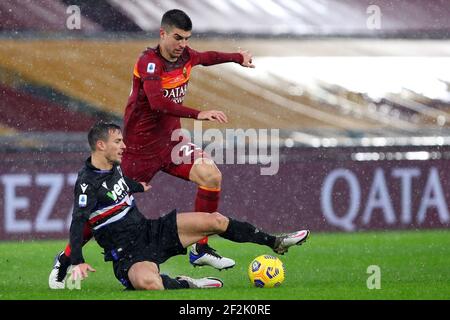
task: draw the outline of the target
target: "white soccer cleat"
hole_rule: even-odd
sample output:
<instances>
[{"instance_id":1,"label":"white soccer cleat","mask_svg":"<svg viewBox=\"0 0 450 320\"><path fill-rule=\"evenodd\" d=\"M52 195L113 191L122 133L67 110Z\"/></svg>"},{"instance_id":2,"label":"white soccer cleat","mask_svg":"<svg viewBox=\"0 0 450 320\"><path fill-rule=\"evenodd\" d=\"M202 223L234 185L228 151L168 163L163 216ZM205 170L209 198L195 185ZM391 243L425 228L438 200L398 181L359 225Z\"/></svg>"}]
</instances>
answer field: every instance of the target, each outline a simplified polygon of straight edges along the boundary
<instances>
[{"instance_id":1,"label":"white soccer cleat","mask_svg":"<svg viewBox=\"0 0 450 320\"><path fill-rule=\"evenodd\" d=\"M223 283L220 279L212 277L207 277L198 279L194 279L190 277L184 276L180 276L175 278L178 280L183 280L188 282L189 286L189 288L201 289L214 288L219 288L223 287Z\"/></svg>"},{"instance_id":2,"label":"white soccer cleat","mask_svg":"<svg viewBox=\"0 0 450 320\"><path fill-rule=\"evenodd\" d=\"M275 242L275 246L273 250L276 253L281 255L288 251L288 248L295 245L300 245L304 243L307 239L309 237L310 231L308 230L302 230L295 232L291 233L281 236L277 237Z\"/></svg>"},{"instance_id":3,"label":"white soccer cleat","mask_svg":"<svg viewBox=\"0 0 450 320\"><path fill-rule=\"evenodd\" d=\"M190 263L195 266L211 266L219 270L231 268L235 266L235 261L229 258L223 257L216 253L217 252L207 244L194 244L191 249L189 257Z\"/></svg>"},{"instance_id":4,"label":"white soccer cleat","mask_svg":"<svg viewBox=\"0 0 450 320\"><path fill-rule=\"evenodd\" d=\"M52 289L65 289L65 280L59 281L57 281L58 273L58 269L52 269L52 270L49 276L49 288Z\"/></svg>"},{"instance_id":5,"label":"white soccer cleat","mask_svg":"<svg viewBox=\"0 0 450 320\"><path fill-rule=\"evenodd\" d=\"M56 255L53 267L49 276L48 282L49 284L50 289L65 289L65 279L67 275L67 271L70 265L64 265L59 261L59 257L64 253L62 252Z\"/></svg>"}]
</instances>

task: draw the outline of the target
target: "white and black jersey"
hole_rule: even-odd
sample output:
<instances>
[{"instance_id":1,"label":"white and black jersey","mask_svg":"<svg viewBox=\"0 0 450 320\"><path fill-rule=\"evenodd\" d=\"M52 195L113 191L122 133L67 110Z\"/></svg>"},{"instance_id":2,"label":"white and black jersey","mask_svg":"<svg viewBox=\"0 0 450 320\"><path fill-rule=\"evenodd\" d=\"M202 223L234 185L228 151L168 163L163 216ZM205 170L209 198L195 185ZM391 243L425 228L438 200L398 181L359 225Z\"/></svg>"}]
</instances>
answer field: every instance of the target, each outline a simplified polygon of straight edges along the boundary
<instances>
[{"instance_id":1,"label":"white and black jersey","mask_svg":"<svg viewBox=\"0 0 450 320\"><path fill-rule=\"evenodd\" d=\"M114 246L121 242L127 241L127 234L135 234L135 232L145 217L137 210L132 193L143 192L144 188L141 184L123 175L119 165L114 166L111 170L100 170L94 167L91 162L91 158L88 158L78 175L74 190L74 207L70 229L71 263L74 265L84 262L82 254L83 234L83 229L87 223L91 227L93 234L100 246L104 248ZM110 225L119 220L123 222L119 224L122 232L118 233L114 229L114 234L119 236L114 237Z\"/></svg>"}]
</instances>

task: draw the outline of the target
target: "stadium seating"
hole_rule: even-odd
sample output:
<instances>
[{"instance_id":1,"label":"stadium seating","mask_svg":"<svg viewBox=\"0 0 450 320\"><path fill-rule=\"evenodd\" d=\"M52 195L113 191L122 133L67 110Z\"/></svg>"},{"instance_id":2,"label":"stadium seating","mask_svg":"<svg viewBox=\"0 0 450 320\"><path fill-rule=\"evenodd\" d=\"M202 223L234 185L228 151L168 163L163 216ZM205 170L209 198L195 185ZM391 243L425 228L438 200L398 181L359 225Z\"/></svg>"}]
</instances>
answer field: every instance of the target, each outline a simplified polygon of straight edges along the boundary
<instances>
[{"instance_id":1,"label":"stadium seating","mask_svg":"<svg viewBox=\"0 0 450 320\"><path fill-rule=\"evenodd\" d=\"M373 36L384 34L399 35L416 38L418 30L422 36L445 37L450 27L450 22L446 17L450 14L450 10L445 1L435 0L427 0L428 6L424 6L422 0L409 0L407 6L388 0L379 0L375 3L370 0L353 0L341 1L321 0L307 1L285 0L269 1L247 0L232 0L222 1L200 0L189 2L182 0L153 1L113 0L98 1L80 0L37 0L33 1L8 0L0 2L0 30L3 31L66 32L66 20L69 15L66 10L68 6L75 5L79 7L84 27L77 31L81 34L91 34L105 31L114 32L134 32L143 30L157 35L161 16L167 10L177 8L184 10L192 17L196 32L207 34L245 34L254 36L285 35L348 35L353 36L358 35ZM382 26L375 28L367 28L367 17L382 9ZM415 19L405 19L406 15ZM241 27L245 22L245 28Z\"/></svg>"},{"instance_id":2,"label":"stadium seating","mask_svg":"<svg viewBox=\"0 0 450 320\"><path fill-rule=\"evenodd\" d=\"M354 40L360 36L372 37L380 34L412 36L419 29L422 36L443 36L450 27L448 18L449 8L441 1L435 0L423 10L419 0L412 0L400 10L389 0L380 0L376 4L383 8L383 29L378 31L366 27L370 0L340 2L324 0L299 2L292 0L283 0L263 2L255 0L197 1L188 4L181 0L162 1L157 3L142 1L37 0L33 1L8 0L0 2L0 31L4 31L0 44L0 81L4 110L1 115L1 132L36 130L65 130L69 132L84 131L86 126L74 123L69 124L68 117L83 119L80 123L87 124L99 117L109 117L121 120L130 89L133 65L144 47L156 45L161 13L175 7L187 10L194 23L194 36L191 41L193 47L198 50L236 51L238 46L253 51L257 67L259 58L267 58L330 56L387 55L399 56L406 52L421 56L444 56L449 52L443 49L444 41L436 42L428 41L421 46L402 40L382 41ZM239 70L232 65L222 65L209 68L194 68L185 104L204 110L220 109L226 112L230 120L229 125L220 125L204 122L204 128L279 128L286 131L295 131L318 137L325 136L331 131L337 136L367 135L413 135L422 129L436 134L449 127L449 102L423 95L406 86L401 92L387 92L383 98L375 99L364 92L355 90L326 79L317 79L312 87L268 68L255 72L248 70ZM83 28L71 34L66 27L67 9L69 5L80 6ZM303 35L325 36L351 36L353 40L327 38L323 41L299 39ZM52 126L46 119L45 113L55 114L60 125ZM12 32L45 32L17 38ZM192 121L183 121L183 127L193 129ZM22 111L18 116L10 112L15 108ZM402 16L413 16L417 19L404 20ZM43 121L29 116L39 114ZM441 82L449 87L447 80Z\"/></svg>"},{"instance_id":3,"label":"stadium seating","mask_svg":"<svg viewBox=\"0 0 450 320\"><path fill-rule=\"evenodd\" d=\"M81 113L72 111L65 107L44 99L32 95L22 91L18 91L12 88L0 85L0 91L3 95L0 104L1 111L0 116L0 125L4 126L2 131L6 134L11 133L12 129L25 132L36 131L50 131L73 132L88 130L91 125L95 122L95 119Z\"/></svg>"},{"instance_id":4,"label":"stadium seating","mask_svg":"<svg viewBox=\"0 0 450 320\"><path fill-rule=\"evenodd\" d=\"M244 1L240 0L217 1L199 0L189 3L183 0L162 1L156 5L149 1L134 1L108 0L109 4L128 17L143 30L153 32L158 29L161 15L167 10L174 8L179 8L189 13L195 23L196 32L223 34L280 35L280 34L295 35L362 35L371 36L379 34L402 34L406 36L414 36L419 30L421 34L438 35L445 37L445 29L450 30L450 22L446 18L450 12L449 8L445 1L435 0L426 1L430 4L424 7L422 0L409 0L407 6L388 0L379 0L375 2L370 0L353 0L341 1L319 0L306 1L286 0L270 1L248 0ZM374 13L373 9L368 9L371 5L378 9L382 8L382 26L379 30L367 27L367 19L369 15ZM406 15L415 19L405 19ZM240 27L245 23L245 28Z\"/></svg>"},{"instance_id":5,"label":"stadium seating","mask_svg":"<svg viewBox=\"0 0 450 320\"><path fill-rule=\"evenodd\" d=\"M9 136L14 134L15 132L15 130L2 124L0 124L0 136Z\"/></svg>"},{"instance_id":6,"label":"stadium seating","mask_svg":"<svg viewBox=\"0 0 450 320\"><path fill-rule=\"evenodd\" d=\"M66 13L67 7L63 2L51 0L23 1L19 0L6 0L0 2L0 31L21 31L62 32L67 31L66 20L69 15ZM80 32L87 33L104 31L98 23L91 21L87 16L83 16L83 27Z\"/></svg>"},{"instance_id":7,"label":"stadium seating","mask_svg":"<svg viewBox=\"0 0 450 320\"><path fill-rule=\"evenodd\" d=\"M319 80L315 87L306 87L282 77L272 70L262 72L260 77L252 76L252 70L241 70L232 65L224 65L207 68L198 67L194 69L187 98L185 103L203 110L208 109L222 109L230 116L230 128L279 128L287 130L314 130L331 129L363 131L382 129L386 132L409 134L416 132L420 127L437 127L448 126L448 104L442 101L438 103L442 108L436 108L436 102L429 106L430 99L415 93L410 93L415 100L408 100L397 94L391 94L378 102L361 93L352 92L341 86ZM25 41L1 40L0 59L0 69L9 70L8 79L3 81L14 82L14 77L20 77L33 84L46 87L88 104L99 111L121 119L131 85L131 71L136 60L140 53L146 46L155 44L157 40L103 41L87 40L41 40ZM232 51L236 50L235 43L231 41L216 41L197 41L192 45L200 50L215 50ZM255 48L255 55L268 51L263 47L270 48L266 41L243 41L243 45ZM303 54L316 50L307 43L303 50ZM184 121L184 127L192 129L192 121ZM293 43L290 51L302 45ZM43 103L36 103L35 108L40 109ZM206 128L217 125L205 123ZM300 94L291 91L296 89Z\"/></svg>"}]
</instances>

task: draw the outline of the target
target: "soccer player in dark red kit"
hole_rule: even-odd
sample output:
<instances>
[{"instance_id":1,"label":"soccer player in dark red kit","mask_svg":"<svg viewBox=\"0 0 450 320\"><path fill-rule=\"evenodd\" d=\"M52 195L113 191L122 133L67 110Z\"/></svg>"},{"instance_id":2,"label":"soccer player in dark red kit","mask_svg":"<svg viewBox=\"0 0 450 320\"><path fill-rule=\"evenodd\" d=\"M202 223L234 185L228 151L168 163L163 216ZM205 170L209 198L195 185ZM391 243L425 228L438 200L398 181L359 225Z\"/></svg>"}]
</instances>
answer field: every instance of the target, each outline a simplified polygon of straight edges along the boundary
<instances>
[{"instance_id":1,"label":"soccer player in dark red kit","mask_svg":"<svg viewBox=\"0 0 450 320\"><path fill-rule=\"evenodd\" d=\"M200 148L191 143L186 143L184 148L180 147L180 157L189 157L188 163L175 164L171 156L174 147L178 145L179 141L172 141L172 133L181 127L180 118L216 121L220 123L226 122L227 118L223 112L213 110L209 111L201 111L182 105L190 77L192 67L199 65L207 66L228 62L235 62L247 67L255 67L251 64L252 56L248 52L232 53L208 52L197 52L186 45L192 33L192 22L186 13L175 9L167 12L162 16L159 45L155 48L149 48L142 53L134 68L133 86L125 112L124 123L124 140L127 146L122 167L125 174L139 181L150 181L159 170L177 177L194 182L199 186L194 206L196 212L217 212L222 175L212 160L207 159ZM189 261L195 265L210 265L218 269L230 268L236 264L233 260L219 256L208 244L207 237L192 247Z\"/></svg>"},{"instance_id":2,"label":"soccer player in dark red kit","mask_svg":"<svg viewBox=\"0 0 450 320\"><path fill-rule=\"evenodd\" d=\"M227 123L227 117L223 112L215 110L201 111L182 105L186 93L192 67L199 65L207 66L229 62L237 63L245 67L254 68L251 54L245 50L237 53L207 52L197 52L187 45L192 33L192 22L188 15L181 10L175 9L167 12L162 16L159 45L155 48L149 48L142 53L134 67L132 90L125 110L124 123L124 141L127 146L122 163L122 169L126 175L135 180L149 182L158 171L162 171L185 180L192 181L198 185L194 212L217 212L221 185L221 173L212 160L207 157L198 146L188 142L175 152L185 159L190 159L179 164L175 163L172 158L173 148L180 145L180 140L172 141L172 133L181 127L180 118L187 118ZM220 255L208 245L207 237L192 246L190 253L190 263L196 266L208 265L220 270L235 266L235 261ZM50 288L64 288L64 281L70 262L70 245L58 255L49 278ZM86 225L83 238L87 242L92 236L90 229Z\"/></svg>"}]
</instances>

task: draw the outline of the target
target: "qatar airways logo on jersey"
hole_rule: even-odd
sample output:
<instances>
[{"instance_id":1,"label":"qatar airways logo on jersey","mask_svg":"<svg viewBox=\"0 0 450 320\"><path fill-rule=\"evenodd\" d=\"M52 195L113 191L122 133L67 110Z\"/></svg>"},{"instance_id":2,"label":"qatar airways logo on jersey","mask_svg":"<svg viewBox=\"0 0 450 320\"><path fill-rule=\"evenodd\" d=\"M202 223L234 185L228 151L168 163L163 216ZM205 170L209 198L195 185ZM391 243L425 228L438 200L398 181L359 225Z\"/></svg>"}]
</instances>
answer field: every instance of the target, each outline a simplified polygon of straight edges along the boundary
<instances>
[{"instance_id":1,"label":"qatar airways logo on jersey","mask_svg":"<svg viewBox=\"0 0 450 320\"><path fill-rule=\"evenodd\" d=\"M171 155L171 159L174 164L188 164L214 161L217 164L245 164L266 165L260 169L260 175L274 175L278 173L279 169L279 150L280 146L279 129L226 129L225 134L220 130L214 128L203 130L202 121L194 121L194 125L193 138L190 132L184 129L177 129L172 132L171 141L180 141L172 150ZM285 141L286 147L292 147L292 145Z\"/></svg>"},{"instance_id":2,"label":"qatar airways logo on jersey","mask_svg":"<svg viewBox=\"0 0 450 320\"><path fill-rule=\"evenodd\" d=\"M183 85L175 88L169 89L164 89L164 93L163 94L165 98L169 98L170 99L175 103L181 104L183 101L187 91L187 83L186 83Z\"/></svg>"}]
</instances>

